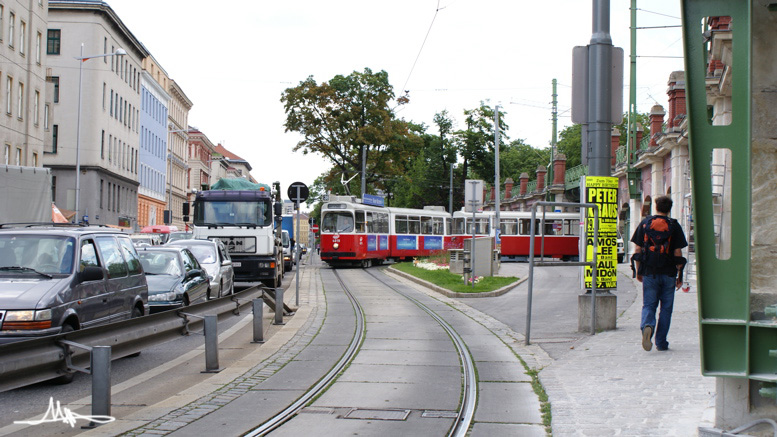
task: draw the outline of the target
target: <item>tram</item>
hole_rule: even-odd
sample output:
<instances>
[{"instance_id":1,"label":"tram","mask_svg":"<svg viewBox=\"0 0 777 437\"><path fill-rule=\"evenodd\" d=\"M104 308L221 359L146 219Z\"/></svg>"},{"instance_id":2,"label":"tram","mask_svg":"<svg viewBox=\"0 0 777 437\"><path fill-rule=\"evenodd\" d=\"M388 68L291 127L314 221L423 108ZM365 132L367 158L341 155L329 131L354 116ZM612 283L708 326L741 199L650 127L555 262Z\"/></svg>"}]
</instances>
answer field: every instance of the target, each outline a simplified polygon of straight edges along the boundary
<instances>
[{"instance_id":1,"label":"tram","mask_svg":"<svg viewBox=\"0 0 777 437\"><path fill-rule=\"evenodd\" d=\"M334 197L322 205L322 216L320 230L321 259L332 266L357 265L364 267L380 264L387 260L400 260L429 255L451 247L449 232L451 220L450 215L441 207L427 207L423 209L394 208L368 205L356 202L355 198L347 196Z\"/></svg>"},{"instance_id":2,"label":"tram","mask_svg":"<svg viewBox=\"0 0 777 437\"><path fill-rule=\"evenodd\" d=\"M541 213L537 214L535 226L535 256L543 255L564 260L570 260L579 258L579 238L581 231L581 221L579 213L546 212L543 228ZM531 212L509 211L500 211L501 254L503 258L518 260L528 258L530 249ZM454 215L451 233L451 239L455 238L462 243L464 239L472 237L473 218L471 213L456 211ZM475 235L495 237L495 211L484 211L475 214Z\"/></svg>"}]
</instances>

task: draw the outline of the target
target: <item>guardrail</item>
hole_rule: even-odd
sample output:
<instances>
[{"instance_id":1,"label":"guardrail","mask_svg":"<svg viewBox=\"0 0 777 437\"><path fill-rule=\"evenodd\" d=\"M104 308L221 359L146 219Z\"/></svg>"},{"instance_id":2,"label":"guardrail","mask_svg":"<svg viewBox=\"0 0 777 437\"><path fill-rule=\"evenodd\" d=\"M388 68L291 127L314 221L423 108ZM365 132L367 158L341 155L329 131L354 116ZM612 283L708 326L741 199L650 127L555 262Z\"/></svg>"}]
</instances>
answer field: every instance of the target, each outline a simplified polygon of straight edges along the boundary
<instances>
[{"instance_id":1,"label":"guardrail","mask_svg":"<svg viewBox=\"0 0 777 437\"><path fill-rule=\"evenodd\" d=\"M116 359L140 352L144 349L160 344L195 330L203 329L204 316L217 315L220 320L240 314L240 308L251 304L253 299L265 296L265 290L261 287L253 287L232 295L186 307L185 309L173 310L124 321L80 330L62 334L0 345L0 392L6 391L58 377L70 371L84 369L90 366L90 349L71 348L72 343L91 348L99 346L110 346L110 359Z\"/></svg>"}]
</instances>

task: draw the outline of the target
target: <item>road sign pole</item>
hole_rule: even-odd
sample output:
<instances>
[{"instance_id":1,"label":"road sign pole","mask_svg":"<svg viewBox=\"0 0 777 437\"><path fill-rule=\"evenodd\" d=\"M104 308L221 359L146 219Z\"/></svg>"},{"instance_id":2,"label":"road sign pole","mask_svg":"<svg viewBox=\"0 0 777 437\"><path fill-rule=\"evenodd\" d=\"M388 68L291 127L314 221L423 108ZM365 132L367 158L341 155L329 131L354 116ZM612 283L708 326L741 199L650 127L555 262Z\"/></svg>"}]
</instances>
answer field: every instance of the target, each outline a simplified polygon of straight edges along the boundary
<instances>
[{"instance_id":1,"label":"road sign pole","mask_svg":"<svg viewBox=\"0 0 777 437\"><path fill-rule=\"evenodd\" d=\"M301 188L299 185L296 187L297 195L296 208L297 216L296 237L295 242L294 255L296 263L296 271L295 275L296 281L296 306L299 307L299 290L300 268L299 249L300 227L300 202L299 200L301 196Z\"/></svg>"}]
</instances>

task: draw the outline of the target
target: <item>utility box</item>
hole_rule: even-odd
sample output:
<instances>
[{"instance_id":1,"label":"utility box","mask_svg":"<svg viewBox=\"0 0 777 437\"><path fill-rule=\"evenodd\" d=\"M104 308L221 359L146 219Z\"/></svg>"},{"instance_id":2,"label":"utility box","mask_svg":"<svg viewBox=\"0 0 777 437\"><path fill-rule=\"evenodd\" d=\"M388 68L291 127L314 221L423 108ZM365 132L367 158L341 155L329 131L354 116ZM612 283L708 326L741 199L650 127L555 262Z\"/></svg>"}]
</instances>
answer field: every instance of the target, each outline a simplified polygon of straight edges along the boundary
<instances>
[{"instance_id":1,"label":"utility box","mask_svg":"<svg viewBox=\"0 0 777 437\"><path fill-rule=\"evenodd\" d=\"M449 255L449 272L456 274L464 274L465 254L464 249L451 249L448 251Z\"/></svg>"},{"instance_id":2,"label":"utility box","mask_svg":"<svg viewBox=\"0 0 777 437\"><path fill-rule=\"evenodd\" d=\"M483 237L481 238L476 238L474 244L474 266L472 263L471 249L473 245L471 238L464 240L464 249L465 257L469 258L469 264L472 268L472 274L476 276L493 276L495 272L494 265L494 239L491 237ZM496 271L499 270L497 265Z\"/></svg>"}]
</instances>

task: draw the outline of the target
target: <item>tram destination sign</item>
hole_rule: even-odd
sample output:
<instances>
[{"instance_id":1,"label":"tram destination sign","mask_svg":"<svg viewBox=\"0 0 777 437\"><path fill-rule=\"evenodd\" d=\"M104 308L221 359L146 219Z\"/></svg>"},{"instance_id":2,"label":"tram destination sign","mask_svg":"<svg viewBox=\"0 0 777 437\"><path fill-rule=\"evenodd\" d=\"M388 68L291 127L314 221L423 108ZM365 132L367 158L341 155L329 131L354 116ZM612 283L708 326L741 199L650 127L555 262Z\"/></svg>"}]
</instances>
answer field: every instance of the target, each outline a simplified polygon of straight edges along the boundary
<instances>
[{"instance_id":1,"label":"tram destination sign","mask_svg":"<svg viewBox=\"0 0 777 437\"><path fill-rule=\"evenodd\" d=\"M385 206L384 201L384 197L375 195L364 194L362 201L363 204L366 205L377 206L381 207Z\"/></svg>"}]
</instances>

